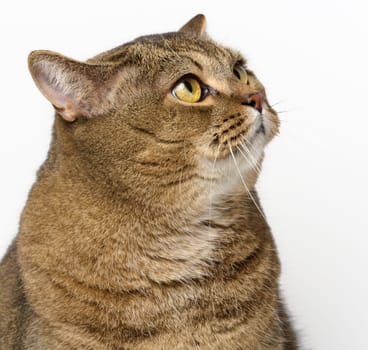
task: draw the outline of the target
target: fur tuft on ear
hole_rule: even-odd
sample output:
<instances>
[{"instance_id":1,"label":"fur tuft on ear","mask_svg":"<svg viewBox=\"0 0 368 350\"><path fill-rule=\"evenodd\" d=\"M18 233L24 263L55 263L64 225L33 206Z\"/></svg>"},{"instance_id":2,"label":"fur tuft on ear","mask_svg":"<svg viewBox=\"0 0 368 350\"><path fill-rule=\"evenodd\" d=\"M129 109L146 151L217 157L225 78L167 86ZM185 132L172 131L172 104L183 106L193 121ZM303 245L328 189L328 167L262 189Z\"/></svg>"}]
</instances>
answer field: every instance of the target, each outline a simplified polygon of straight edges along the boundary
<instances>
[{"instance_id":1,"label":"fur tuft on ear","mask_svg":"<svg viewBox=\"0 0 368 350\"><path fill-rule=\"evenodd\" d=\"M204 15L202 14L198 14L185 24L179 31L180 32L190 33L199 37L204 35L205 34L206 26L206 19Z\"/></svg>"},{"instance_id":2,"label":"fur tuft on ear","mask_svg":"<svg viewBox=\"0 0 368 350\"><path fill-rule=\"evenodd\" d=\"M108 100L103 90L112 91L106 86L111 73L108 66L100 66L76 61L54 52L41 50L31 52L28 59L29 67L32 77L41 92L51 103L59 115L67 121L72 122L79 116L92 117L102 113L107 108Z\"/></svg>"}]
</instances>

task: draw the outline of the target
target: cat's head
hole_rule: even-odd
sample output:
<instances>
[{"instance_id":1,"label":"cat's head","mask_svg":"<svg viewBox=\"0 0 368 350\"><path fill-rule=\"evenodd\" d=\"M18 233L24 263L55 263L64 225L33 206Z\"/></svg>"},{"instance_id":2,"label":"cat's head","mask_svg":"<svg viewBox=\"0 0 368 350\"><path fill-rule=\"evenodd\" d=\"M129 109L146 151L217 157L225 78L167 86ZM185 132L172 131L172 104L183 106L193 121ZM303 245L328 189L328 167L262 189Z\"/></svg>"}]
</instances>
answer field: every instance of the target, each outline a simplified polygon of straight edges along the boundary
<instances>
[{"instance_id":1,"label":"cat's head","mask_svg":"<svg viewBox=\"0 0 368 350\"><path fill-rule=\"evenodd\" d=\"M192 196L213 186L220 195L236 183L253 184L263 155L264 146L278 131L278 117L268 103L264 89L241 55L212 41L205 32L205 19L203 15L197 15L177 32L142 37L99 55L85 62L80 62L49 51L35 51L30 54L29 63L31 74L40 90L53 105L57 115L56 132L60 133L58 149L67 149L73 161L82 163L100 179L105 179L117 192L120 188L139 195L148 200L167 193L182 193Z\"/></svg>"}]
</instances>

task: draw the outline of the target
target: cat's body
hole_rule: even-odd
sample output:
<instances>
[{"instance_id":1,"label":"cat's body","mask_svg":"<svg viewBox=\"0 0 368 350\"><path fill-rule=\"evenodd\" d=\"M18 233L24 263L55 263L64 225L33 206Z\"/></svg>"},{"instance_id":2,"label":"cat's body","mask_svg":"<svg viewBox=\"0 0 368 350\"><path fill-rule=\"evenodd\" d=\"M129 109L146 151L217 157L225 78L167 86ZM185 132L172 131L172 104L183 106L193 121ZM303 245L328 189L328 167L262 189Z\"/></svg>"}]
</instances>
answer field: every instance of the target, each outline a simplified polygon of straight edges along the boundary
<instances>
[{"instance_id":1,"label":"cat's body","mask_svg":"<svg viewBox=\"0 0 368 350\"><path fill-rule=\"evenodd\" d=\"M40 170L22 216L20 232L0 267L0 350L29 349L35 350L84 349L104 350L136 349L297 349L296 342L279 296L279 262L271 234L260 208L254 186L257 176L256 166L262 162L264 146L277 131L278 121L275 113L263 99L264 90L253 74L245 81L242 72L235 74L241 58L209 40L203 32L204 18L198 15L179 32L142 38L82 63L48 52L37 52L30 55L30 68L36 83L58 112L48 159ZM191 78L201 83L201 97L190 103L181 98L193 98L196 85ZM244 148L238 147L243 138L250 144L248 159Z\"/></svg>"}]
</instances>

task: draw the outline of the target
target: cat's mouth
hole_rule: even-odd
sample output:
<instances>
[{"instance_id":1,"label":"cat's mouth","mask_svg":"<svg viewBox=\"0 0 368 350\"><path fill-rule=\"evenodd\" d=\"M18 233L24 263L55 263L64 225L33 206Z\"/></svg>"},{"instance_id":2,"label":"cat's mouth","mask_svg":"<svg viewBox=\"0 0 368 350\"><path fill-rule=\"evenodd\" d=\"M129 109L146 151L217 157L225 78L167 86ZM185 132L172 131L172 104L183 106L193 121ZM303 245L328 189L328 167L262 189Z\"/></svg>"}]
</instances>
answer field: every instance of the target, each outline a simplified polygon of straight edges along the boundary
<instances>
[{"instance_id":1,"label":"cat's mouth","mask_svg":"<svg viewBox=\"0 0 368 350\"><path fill-rule=\"evenodd\" d=\"M266 128L264 120L264 117L261 115L256 121L253 127L254 132L251 132L251 136L248 142L252 144L255 139L260 136L266 136Z\"/></svg>"},{"instance_id":2,"label":"cat's mouth","mask_svg":"<svg viewBox=\"0 0 368 350\"><path fill-rule=\"evenodd\" d=\"M267 135L265 119L263 115L259 115L252 124L246 124L246 117L238 113L223 120L224 124L219 127L217 132L213 134L211 145L213 156L209 158L216 158L221 159L229 156L233 153L234 155L238 153L247 152L255 147L254 142L256 139L263 138ZM259 143L257 141L257 147L259 147Z\"/></svg>"},{"instance_id":3,"label":"cat's mouth","mask_svg":"<svg viewBox=\"0 0 368 350\"><path fill-rule=\"evenodd\" d=\"M263 117L262 115L259 120L260 120L259 125L256 129L255 134L255 136L259 134L263 134L265 135L266 133Z\"/></svg>"}]
</instances>

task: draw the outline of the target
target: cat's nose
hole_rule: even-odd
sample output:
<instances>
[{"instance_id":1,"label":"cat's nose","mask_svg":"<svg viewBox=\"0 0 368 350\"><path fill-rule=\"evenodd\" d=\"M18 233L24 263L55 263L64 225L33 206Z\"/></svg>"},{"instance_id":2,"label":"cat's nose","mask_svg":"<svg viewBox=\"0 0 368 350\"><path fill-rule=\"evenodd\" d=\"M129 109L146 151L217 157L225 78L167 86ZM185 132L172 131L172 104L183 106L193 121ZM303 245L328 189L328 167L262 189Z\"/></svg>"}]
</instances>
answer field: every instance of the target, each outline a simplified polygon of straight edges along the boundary
<instances>
[{"instance_id":1,"label":"cat's nose","mask_svg":"<svg viewBox=\"0 0 368 350\"><path fill-rule=\"evenodd\" d=\"M260 93L255 93L247 95L242 103L243 105L250 106L254 108L260 113L262 113L262 105L264 100L264 96L263 94L259 92Z\"/></svg>"}]
</instances>

